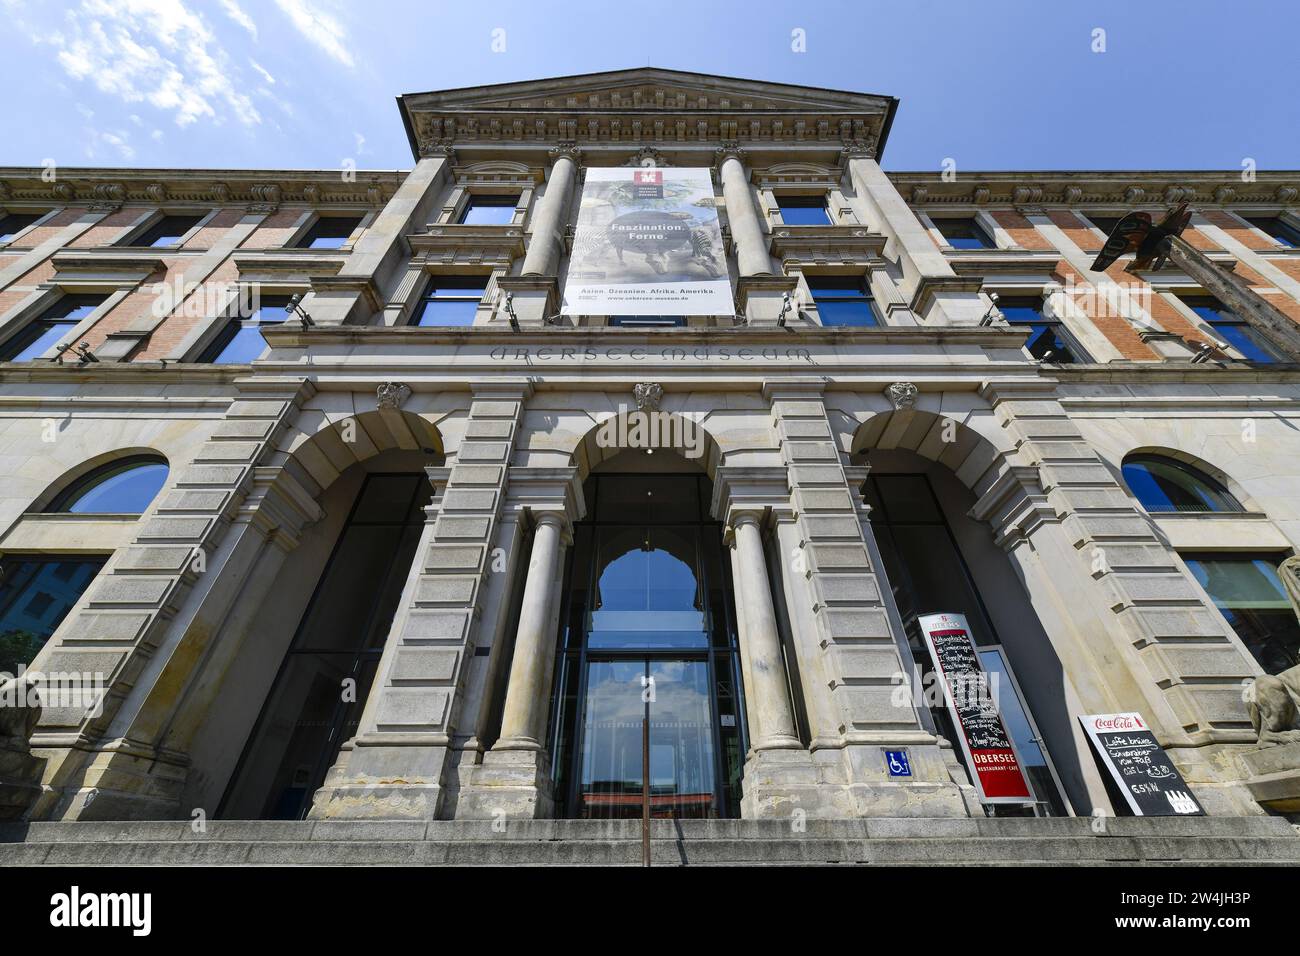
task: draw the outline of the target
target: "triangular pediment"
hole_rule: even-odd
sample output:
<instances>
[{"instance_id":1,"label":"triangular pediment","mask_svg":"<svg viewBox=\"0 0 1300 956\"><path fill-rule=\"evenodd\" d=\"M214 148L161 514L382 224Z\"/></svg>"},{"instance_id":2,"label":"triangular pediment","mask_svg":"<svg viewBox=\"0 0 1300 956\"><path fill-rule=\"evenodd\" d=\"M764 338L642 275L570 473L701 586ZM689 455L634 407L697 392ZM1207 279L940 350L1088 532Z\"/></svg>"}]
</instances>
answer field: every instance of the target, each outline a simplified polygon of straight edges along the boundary
<instances>
[{"instance_id":1,"label":"triangular pediment","mask_svg":"<svg viewBox=\"0 0 1300 956\"><path fill-rule=\"evenodd\" d=\"M410 109L444 111L482 110L533 111L560 110L667 110L819 112L833 110L872 112L888 110L892 98L869 94L653 68L634 69L405 95L401 100Z\"/></svg>"},{"instance_id":2,"label":"triangular pediment","mask_svg":"<svg viewBox=\"0 0 1300 956\"><path fill-rule=\"evenodd\" d=\"M685 147L695 149L724 144L777 146L787 143L819 143L829 150L834 143L878 154L898 101L879 95L648 67L411 94L398 97L411 145L417 156L444 154L460 146L491 144L514 147L562 142L584 147L600 144L638 144L662 148Z\"/></svg>"}]
</instances>

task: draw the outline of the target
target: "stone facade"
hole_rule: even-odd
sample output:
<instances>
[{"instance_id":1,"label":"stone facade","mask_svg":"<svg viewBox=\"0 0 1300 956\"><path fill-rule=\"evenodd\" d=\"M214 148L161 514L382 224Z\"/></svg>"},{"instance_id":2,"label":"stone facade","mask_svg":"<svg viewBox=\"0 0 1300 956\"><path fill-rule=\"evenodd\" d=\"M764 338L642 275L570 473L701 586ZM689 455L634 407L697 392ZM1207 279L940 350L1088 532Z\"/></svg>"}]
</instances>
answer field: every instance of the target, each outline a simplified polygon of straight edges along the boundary
<instances>
[{"instance_id":1,"label":"stone facade","mask_svg":"<svg viewBox=\"0 0 1300 956\"><path fill-rule=\"evenodd\" d=\"M704 436L702 457L734 584L747 735L740 813L747 817L962 817L983 814L957 751L924 708L896 693L914 674L908 638L862 491L870 474L927 471L1050 753L1066 813L1116 810L1073 714L1141 711L1211 815L1259 816L1295 797L1300 768L1258 758L1243 687L1264 670L1182 557L1194 553L1294 553L1300 539L1300 358L1276 330L1253 329L1277 361L1253 361L1184 300L1208 290L1177 266L1138 275L1088 270L1105 237L1088 219L1193 202L1187 242L1274 309L1300 324L1300 256L1246 218L1300 223L1300 172L1220 173L888 173L878 163L897 102L886 97L643 69L402 97L401 109L416 160L410 172L360 174L66 169L51 184L34 169L0 168L0 207L41 217L0 246L0 349L70 294L98 300L59 341L88 348L0 364L0 556L104 555L107 562L30 666L104 674L104 704L93 713L46 706L22 749L6 737L5 783L31 796L9 814L31 820L184 819L216 815L363 475L423 468L435 491L357 723L311 802L311 817L431 820L554 816L557 806L549 739L567 558L587 509L582 483L613 453L593 440L600 425L636 406L635 385L657 384L663 413ZM639 164L711 167L723 216L737 317L689 317L680 328L614 328L606 316L556 317L585 169ZM1158 452L1214 475L1244 507L1222 514L1148 514L1120 476L1126 456ZM167 459L168 484L141 516L50 513L55 496L93 468L142 452ZM309 321L263 326L266 352L248 364L202 361L227 325L239 286L298 296ZM992 297L1043 299L1077 353L1069 364L1029 354L1024 329L998 320ZM467 276L484 283L471 326L411 325L429 279ZM878 319L873 326L829 325L818 310L817 279L860 276ZM177 245L143 249L131 241L162 213L198 217ZM483 194L518 196L509 223L460 224L466 203ZM334 249L296 245L322 216L350 216L354 232ZM825 224L785 224L782 198L826 197ZM989 241L983 248L953 248L945 220L973 221ZM890 778L883 751L907 749L913 775ZM1250 785L1267 764L1270 788Z\"/></svg>"}]
</instances>

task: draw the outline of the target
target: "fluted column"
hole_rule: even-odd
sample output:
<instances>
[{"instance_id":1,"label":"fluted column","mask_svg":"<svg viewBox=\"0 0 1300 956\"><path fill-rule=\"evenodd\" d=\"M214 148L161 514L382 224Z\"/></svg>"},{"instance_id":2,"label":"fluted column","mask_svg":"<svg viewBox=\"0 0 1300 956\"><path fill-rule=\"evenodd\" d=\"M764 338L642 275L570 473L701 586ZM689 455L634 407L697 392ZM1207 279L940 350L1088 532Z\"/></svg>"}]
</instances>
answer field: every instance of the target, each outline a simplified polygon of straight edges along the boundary
<instances>
[{"instance_id":1,"label":"fluted column","mask_svg":"<svg viewBox=\"0 0 1300 956\"><path fill-rule=\"evenodd\" d=\"M738 558L738 597L744 608L743 628L740 637L747 654L752 687L747 688L750 698L747 703L751 726L751 747L754 751L802 748L795 729L774 605L771 592L757 512L746 511L736 514L733 519L734 540Z\"/></svg>"},{"instance_id":2,"label":"fluted column","mask_svg":"<svg viewBox=\"0 0 1300 956\"><path fill-rule=\"evenodd\" d=\"M554 158L545 193L539 200L532 224L531 236L522 271L522 276L553 276L557 274L563 242L563 232L576 172L577 151L571 148L561 147L551 151Z\"/></svg>"},{"instance_id":3,"label":"fluted column","mask_svg":"<svg viewBox=\"0 0 1300 956\"><path fill-rule=\"evenodd\" d=\"M739 271L741 276L772 275L767 245L750 190L748 177L738 154L734 151L722 154L720 169L724 200L733 240L736 246Z\"/></svg>"},{"instance_id":4,"label":"fluted column","mask_svg":"<svg viewBox=\"0 0 1300 956\"><path fill-rule=\"evenodd\" d=\"M557 512L543 512L538 517L519 618L519 625L511 665L500 734L494 750L541 750L542 725L548 703L543 693L549 669L550 647L554 640L550 627L553 583L558 570L566 522L565 516Z\"/></svg>"}]
</instances>

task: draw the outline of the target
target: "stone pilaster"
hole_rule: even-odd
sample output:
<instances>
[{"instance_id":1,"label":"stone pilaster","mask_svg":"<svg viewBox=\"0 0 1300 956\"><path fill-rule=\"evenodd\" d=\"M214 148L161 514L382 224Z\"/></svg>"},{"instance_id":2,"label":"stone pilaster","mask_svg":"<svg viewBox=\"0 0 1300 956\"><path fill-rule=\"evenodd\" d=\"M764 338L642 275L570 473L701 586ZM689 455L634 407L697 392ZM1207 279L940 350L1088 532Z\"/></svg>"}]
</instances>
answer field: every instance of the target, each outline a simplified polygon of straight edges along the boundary
<instances>
[{"instance_id":1,"label":"stone pilaster","mask_svg":"<svg viewBox=\"0 0 1300 956\"><path fill-rule=\"evenodd\" d=\"M965 816L968 811L961 784L954 781L954 767L920 717L914 694L900 690L912 684L912 666L899 653L906 640L894 632L864 536L870 533L860 520L858 490L849 486L822 398L821 381L765 383L764 390L771 403L773 423L787 468L788 491L797 523L799 553L782 557L790 563L791 592L811 613L816 644L805 643L802 670L821 679L805 682L809 711L828 715L810 746L827 789L838 789L850 815L925 816ZM889 778L884 749L908 749L913 770L912 779Z\"/></svg>"},{"instance_id":2,"label":"stone pilaster","mask_svg":"<svg viewBox=\"0 0 1300 956\"><path fill-rule=\"evenodd\" d=\"M426 528L404 594L406 604L395 619L378 668L376 681L364 708L358 736L346 747L314 801L311 816L315 818L436 818L442 813L448 790L456 787L454 769L459 761L455 720L462 712L457 699L482 632L490 636L494 629L481 627L482 593L493 565L492 544L496 537L516 434L531 386L524 381L475 386L464 437L449 468L429 470L437 493L427 512Z\"/></svg>"},{"instance_id":3,"label":"stone pilaster","mask_svg":"<svg viewBox=\"0 0 1300 956\"><path fill-rule=\"evenodd\" d=\"M748 174L744 166L739 149L719 151L720 167L719 171L728 223L736 250L739 275L743 277L772 275L772 268L766 240L754 201Z\"/></svg>"},{"instance_id":4,"label":"stone pilaster","mask_svg":"<svg viewBox=\"0 0 1300 956\"><path fill-rule=\"evenodd\" d=\"M106 691L96 713L77 707L45 707L33 744L47 758L46 789L34 814L40 818L111 819L174 815L187 767L185 752L162 739L184 692L206 662L216 625L240 596L224 569L251 559L283 525L291 538L320 512L308 496L297 496L280 511L280 519L254 527L244 509L263 498L257 473L273 456L276 444L314 388L302 379L241 379L236 384L241 393L190 465L182 467L145 517L132 544L118 553L92 586L82 605L63 623L39 663L45 672L82 672L102 675Z\"/></svg>"}]
</instances>

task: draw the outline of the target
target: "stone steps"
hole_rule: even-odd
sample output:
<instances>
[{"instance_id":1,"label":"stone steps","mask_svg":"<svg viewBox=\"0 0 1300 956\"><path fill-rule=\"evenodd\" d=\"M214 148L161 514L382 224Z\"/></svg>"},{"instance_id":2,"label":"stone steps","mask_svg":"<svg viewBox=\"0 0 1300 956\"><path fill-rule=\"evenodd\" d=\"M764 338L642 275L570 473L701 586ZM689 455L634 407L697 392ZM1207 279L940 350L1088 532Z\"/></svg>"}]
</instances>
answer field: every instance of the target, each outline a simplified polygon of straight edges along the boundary
<instances>
[{"instance_id":1,"label":"stone steps","mask_svg":"<svg viewBox=\"0 0 1300 956\"><path fill-rule=\"evenodd\" d=\"M1300 865L1300 835L1281 818L1252 818L1124 818L1107 820L1104 833L1095 833L1089 819L935 819L885 818L805 821L799 833L783 820L657 820L652 822L652 862L656 865L985 865L1154 863ZM490 821L213 821L198 835L184 822L105 822L0 824L0 865L128 866L137 865L414 865L491 866L574 865L635 866L641 864L640 821L537 820L508 822L502 830Z\"/></svg>"}]
</instances>

